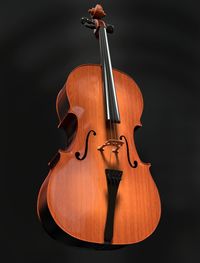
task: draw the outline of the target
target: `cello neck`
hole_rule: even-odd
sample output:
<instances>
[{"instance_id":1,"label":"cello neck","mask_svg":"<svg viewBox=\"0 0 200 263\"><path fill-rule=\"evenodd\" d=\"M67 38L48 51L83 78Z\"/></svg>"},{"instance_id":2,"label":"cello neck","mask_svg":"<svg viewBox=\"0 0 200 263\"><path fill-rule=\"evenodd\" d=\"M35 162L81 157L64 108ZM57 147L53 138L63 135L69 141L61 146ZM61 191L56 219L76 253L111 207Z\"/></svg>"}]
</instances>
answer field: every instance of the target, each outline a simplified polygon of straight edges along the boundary
<instances>
[{"instance_id":1,"label":"cello neck","mask_svg":"<svg viewBox=\"0 0 200 263\"><path fill-rule=\"evenodd\" d=\"M100 55L101 59L102 72L104 87L104 94L106 113L106 120L115 123L120 123L120 117L115 88L113 75L111 59L110 54L108 41L106 29L105 27L100 27L99 32Z\"/></svg>"}]
</instances>

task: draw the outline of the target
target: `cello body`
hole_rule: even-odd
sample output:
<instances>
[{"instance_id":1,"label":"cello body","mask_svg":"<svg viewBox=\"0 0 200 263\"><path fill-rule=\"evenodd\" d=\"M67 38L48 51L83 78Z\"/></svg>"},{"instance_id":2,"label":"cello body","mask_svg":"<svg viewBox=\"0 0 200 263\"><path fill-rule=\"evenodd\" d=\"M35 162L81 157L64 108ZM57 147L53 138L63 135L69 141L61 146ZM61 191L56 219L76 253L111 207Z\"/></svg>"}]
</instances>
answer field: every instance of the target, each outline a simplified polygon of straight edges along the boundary
<instances>
[{"instance_id":1,"label":"cello body","mask_svg":"<svg viewBox=\"0 0 200 263\"><path fill-rule=\"evenodd\" d=\"M141 126L140 120L143 109L143 98L138 86L130 76L116 69L112 69L120 114L120 123L114 125L114 130L105 120L105 108L101 65L88 64L77 67L70 73L64 86L57 96L56 108L59 120L59 128L63 128L68 137L68 144L66 148L59 151L51 161L49 174L40 189L37 206L38 216L46 231L54 238L66 241L67 243L104 248L111 248L136 243L145 239L154 231L158 224L161 211L159 193L150 173L150 164L142 162L138 156L134 140L134 132L136 128ZM116 194L111 185L115 181L108 182L107 172L111 171L121 171ZM122 143L118 151L112 151L113 145L106 144L112 132L116 132ZM114 204L109 203L109 199L115 200ZM107 212L110 205L110 213ZM104 237L110 235L110 239Z\"/></svg>"}]
</instances>

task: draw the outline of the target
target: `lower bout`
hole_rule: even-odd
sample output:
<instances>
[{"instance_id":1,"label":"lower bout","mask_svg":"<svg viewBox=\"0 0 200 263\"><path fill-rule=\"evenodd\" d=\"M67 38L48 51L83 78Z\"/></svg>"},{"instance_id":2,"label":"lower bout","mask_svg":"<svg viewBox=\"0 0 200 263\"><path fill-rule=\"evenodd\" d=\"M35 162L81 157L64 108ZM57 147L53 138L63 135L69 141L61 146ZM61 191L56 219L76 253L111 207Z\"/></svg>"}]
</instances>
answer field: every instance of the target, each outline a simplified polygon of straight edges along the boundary
<instances>
[{"instance_id":1,"label":"lower bout","mask_svg":"<svg viewBox=\"0 0 200 263\"><path fill-rule=\"evenodd\" d=\"M109 195L105 184L103 192L99 190L98 180L93 185L88 183L84 186L80 183L84 180L83 175L75 183L70 180L65 179L62 184L62 190L59 191L59 185L55 177L51 182L51 186L49 189L48 198L39 215L43 214L45 219L46 228L50 229L54 226L51 232L55 236L68 236L74 239L92 243L104 244L104 233L106 221L106 215L108 207ZM159 221L161 208L159 195L157 189L153 180L149 174L140 173L139 175L131 175L138 178L131 181L123 179L119 185L115 206L114 217L114 227L112 245L123 245L136 243L145 239L155 231ZM49 221L52 223L47 227ZM69 178L73 178L72 174Z\"/></svg>"},{"instance_id":2,"label":"lower bout","mask_svg":"<svg viewBox=\"0 0 200 263\"><path fill-rule=\"evenodd\" d=\"M50 210L48 206L47 199L47 191L48 181L48 177L45 182L43 184L41 188L38 196L37 207L37 211L39 219L45 231L54 239L64 243L70 246L84 247L93 249L102 250L110 250L119 249L125 246L125 245L106 244L105 242L99 243L91 242L79 239L69 234L67 230L65 231L56 223Z\"/></svg>"}]
</instances>

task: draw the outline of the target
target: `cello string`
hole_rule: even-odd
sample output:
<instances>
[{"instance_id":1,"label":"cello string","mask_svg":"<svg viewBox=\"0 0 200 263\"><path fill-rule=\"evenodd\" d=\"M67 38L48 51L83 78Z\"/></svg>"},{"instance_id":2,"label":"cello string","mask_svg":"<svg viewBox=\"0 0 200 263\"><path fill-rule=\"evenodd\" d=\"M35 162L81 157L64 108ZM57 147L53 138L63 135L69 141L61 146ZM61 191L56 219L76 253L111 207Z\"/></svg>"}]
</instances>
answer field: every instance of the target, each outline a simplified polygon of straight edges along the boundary
<instances>
[{"instance_id":1,"label":"cello string","mask_svg":"<svg viewBox=\"0 0 200 263\"><path fill-rule=\"evenodd\" d=\"M109 97L109 99L111 107L111 121L112 131L114 134L113 139L118 139L117 136L116 117L117 119L116 112L116 107L114 97L114 93L113 89L115 89L114 83L114 78L112 84L112 73L113 75L111 60L109 49L109 46L107 36L106 29L104 29L104 37L106 52L106 58L108 77ZM111 159L113 160L112 164L111 164L114 169L117 169L116 156L113 156L113 154L110 150L110 155L111 155L115 158Z\"/></svg>"},{"instance_id":2,"label":"cello string","mask_svg":"<svg viewBox=\"0 0 200 263\"><path fill-rule=\"evenodd\" d=\"M106 44L105 35L106 33L103 26L101 33L102 33L102 39L103 53L104 71L105 69L104 74L106 74L106 83L108 91L108 97L107 97L109 104L109 111L110 119L108 120L109 124L110 137L111 141L113 138L113 134L112 129L113 131L112 117L113 113L112 114L112 110L113 112L110 97L110 93L109 76L108 64L107 59L107 53ZM109 155L109 160L111 167L112 165L112 153L110 150Z\"/></svg>"},{"instance_id":3,"label":"cello string","mask_svg":"<svg viewBox=\"0 0 200 263\"><path fill-rule=\"evenodd\" d=\"M113 136L112 137L113 139L117 139L117 134L115 122L116 113L115 110L115 101L113 99L114 96L112 86L112 82L111 80L113 72L112 71L111 59L110 57L109 46L107 36L106 29L104 29L104 33L106 52L106 60L108 76L108 81L109 93L109 97L111 108L111 123ZM109 64L109 60L110 60L110 64ZM108 66L111 65L111 69L110 66Z\"/></svg>"},{"instance_id":4,"label":"cello string","mask_svg":"<svg viewBox=\"0 0 200 263\"><path fill-rule=\"evenodd\" d=\"M113 139L113 125L112 123L113 115L112 102L110 98L111 98L110 93L110 87L109 82L110 84L109 78L108 61L107 56L109 55L107 54L106 41L105 37L106 31L103 29L105 28L102 28L103 34L103 40L102 38L103 42L104 56L104 61L105 71L107 78L106 77L108 92L109 109L110 115L109 123L110 133L110 139Z\"/></svg>"},{"instance_id":5,"label":"cello string","mask_svg":"<svg viewBox=\"0 0 200 263\"><path fill-rule=\"evenodd\" d=\"M109 88L108 82L108 78L106 77L108 77L106 63L106 50L105 45L104 28L102 27L101 26L99 34L100 36L100 42L102 54L102 68L103 72L102 72L104 76L104 83L105 81L104 85L107 85L107 88ZM112 127L111 118L106 121L107 122L109 122L109 132L110 130L108 137L109 135L109 139L112 139ZM111 116L111 114L110 109L111 111L109 95L109 89L108 91L107 97L106 99L108 100L109 104L108 103L109 109L107 109L109 112L110 118ZM106 97L106 94L103 95ZM104 89L104 93L106 93L105 91Z\"/></svg>"}]
</instances>

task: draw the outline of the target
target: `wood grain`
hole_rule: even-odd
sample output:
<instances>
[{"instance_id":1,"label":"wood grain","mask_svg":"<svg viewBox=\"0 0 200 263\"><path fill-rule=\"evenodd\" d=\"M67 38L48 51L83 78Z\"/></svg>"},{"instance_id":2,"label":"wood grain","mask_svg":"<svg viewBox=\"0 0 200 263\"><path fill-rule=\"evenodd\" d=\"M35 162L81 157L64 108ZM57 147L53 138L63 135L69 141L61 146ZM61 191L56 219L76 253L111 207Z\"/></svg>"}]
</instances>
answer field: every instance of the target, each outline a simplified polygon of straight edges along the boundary
<instances>
[{"instance_id":1,"label":"wood grain","mask_svg":"<svg viewBox=\"0 0 200 263\"><path fill-rule=\"evenodd\" d=\"M105 173L105 169L110 168L118 169L123 171L122 179L119 186L116 205L114 224L114 232L112 244L130 244L138 242L148 237L155 229L158 224L161 211L159 193L150 173L150 164L143 163L140 159L137 153L134 141L133 131L135 126L141 126L140 119L143 108L143 101L141 93L135 82L127 75L117 70L113 70L114 79L120 114L121 123L115 125L115 134L126 136L129 145L131 161L137 160L139 166L134 169L128 163L125 144L122 146L117 155L111 152L112 147L106 147L103 153L97 150L97 147L103 144L110 136L111 132L109 126L105 122L105 116L101 69L99 65L83 65L72 71L67 80L65 87L66 94L70 104L68 113L72 113L77 116L78 122L78 126L76 135L70 147L65 151L60 151L61 157L56 166L50 171L46 185L46 193L44 198L44 185L41 189L38 199L38 214L46 201L53 218L57 225L65 232L75 238L94 243L104 244L104 231L107 208L107 186ZM85 160L80 161L75 158L75 152L84 153L86 136L90 130L96 131L96 136L90 135L88 153Z\"/></svg>"}]
</instances>

